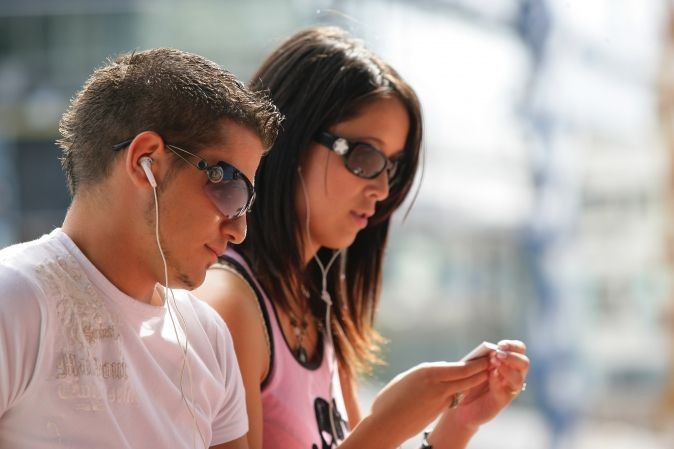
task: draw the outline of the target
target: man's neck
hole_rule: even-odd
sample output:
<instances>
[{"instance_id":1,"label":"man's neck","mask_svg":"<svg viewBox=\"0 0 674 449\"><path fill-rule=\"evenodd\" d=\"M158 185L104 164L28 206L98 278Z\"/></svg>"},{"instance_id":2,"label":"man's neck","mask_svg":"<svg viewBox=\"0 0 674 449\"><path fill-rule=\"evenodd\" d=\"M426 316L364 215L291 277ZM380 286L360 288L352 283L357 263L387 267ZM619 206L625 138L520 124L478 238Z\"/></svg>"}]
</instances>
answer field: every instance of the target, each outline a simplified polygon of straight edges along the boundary
<instances>
[{"instance_id":1,"label":"man's neck","mask_svg":"<svg viewBox=\"0 0 674 449\"><path fill-rule=\"evenodd\" d=\"M115 204L106 204L106 215L95 211L87 203L95 203L86 199L76 197L66 215L62 228L82 252L103 275L122 292L139 301L151 304L161 304L163 300L155 288L156 283L137 251L138 241L130 237L133 233L124 228L124 223L116 223L114 218L119 216L114 210ZM129 222L127 217L124 221Z\"/></svg>"}]
</instances>

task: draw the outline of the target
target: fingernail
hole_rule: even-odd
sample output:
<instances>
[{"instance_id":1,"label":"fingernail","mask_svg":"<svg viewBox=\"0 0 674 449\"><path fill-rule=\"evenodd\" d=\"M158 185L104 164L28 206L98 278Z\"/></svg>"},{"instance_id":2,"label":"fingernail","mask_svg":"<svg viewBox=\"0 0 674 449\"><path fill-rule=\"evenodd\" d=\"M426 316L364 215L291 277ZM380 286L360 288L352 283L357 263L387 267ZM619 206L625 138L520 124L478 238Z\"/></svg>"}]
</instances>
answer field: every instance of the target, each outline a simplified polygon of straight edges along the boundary
<instances>
[{"instance_id":1,"label":"fingernail","mask_svg":"<svg viewBox=\"0 0 674 449\"><path fill-rule=\"evenodd\" d=\"M507 357L507 353L501 350L497 350L496 353L496 357L500 359L505 359Z\"/></svg>"}]
</instances>

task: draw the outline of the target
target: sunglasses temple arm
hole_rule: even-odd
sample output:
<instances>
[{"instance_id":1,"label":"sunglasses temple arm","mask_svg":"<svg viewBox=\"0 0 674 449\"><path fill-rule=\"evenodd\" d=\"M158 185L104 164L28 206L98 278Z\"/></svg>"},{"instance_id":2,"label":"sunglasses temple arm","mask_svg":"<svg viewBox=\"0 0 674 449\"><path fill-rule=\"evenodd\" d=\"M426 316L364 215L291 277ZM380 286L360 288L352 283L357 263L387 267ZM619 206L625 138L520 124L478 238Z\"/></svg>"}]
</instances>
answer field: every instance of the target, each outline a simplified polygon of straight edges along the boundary
<instances>
[{"instance_id":1,"label":"sunglasses temple arm","mask_svg":"<svg viewBox=\"0 0 674 449\"><path fill-rule=\"evenodd\" d=\"M204 161L196 155L188 151L174 145L168 144L166 146L171 149L174 154L190 165L200 170L205 170L205 168L199 165L192 162L178 152L182 152L187 154L202 161Z\"/></svg>"}]
</instances>

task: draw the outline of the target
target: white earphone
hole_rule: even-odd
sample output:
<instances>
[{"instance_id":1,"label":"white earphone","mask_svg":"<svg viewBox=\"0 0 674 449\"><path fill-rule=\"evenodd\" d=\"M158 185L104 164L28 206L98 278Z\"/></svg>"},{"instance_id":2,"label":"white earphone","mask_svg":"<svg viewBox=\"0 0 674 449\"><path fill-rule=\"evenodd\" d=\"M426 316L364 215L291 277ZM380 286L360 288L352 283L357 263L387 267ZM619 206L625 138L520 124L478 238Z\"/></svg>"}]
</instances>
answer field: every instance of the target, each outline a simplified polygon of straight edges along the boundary
<instances>
[{"instance_id":1,"label":"white earphone","mask_svg":"<svg viewBox=\"0 0 674 449\"><path fill-rule=\"evenodd\" d=\"M152 159L148 156L140 157L139 163L144 171L147 178L153 188L157 187L156 181L151 170Z\"/></svg>"}]
</instances>

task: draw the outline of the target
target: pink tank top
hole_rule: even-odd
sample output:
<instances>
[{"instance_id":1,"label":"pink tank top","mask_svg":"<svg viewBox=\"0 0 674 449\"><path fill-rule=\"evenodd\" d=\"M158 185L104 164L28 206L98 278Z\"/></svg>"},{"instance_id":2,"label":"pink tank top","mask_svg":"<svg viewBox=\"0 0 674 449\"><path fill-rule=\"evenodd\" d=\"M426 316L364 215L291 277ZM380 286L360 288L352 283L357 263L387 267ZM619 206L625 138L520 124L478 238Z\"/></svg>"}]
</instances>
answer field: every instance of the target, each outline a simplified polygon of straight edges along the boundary
<instances>
[{"instance_id":1,"label":"pink tank top","mask_svg":"<svg viewBox=\"0 0 674 449\"><path fill-rule=\"evenodd\" d=\"M226 263L244 277L255 292L262 312L270 342L271 356L269 373L261 385L261 394L263 409L263 449L329 449L335 447L344 439L348 426L336 361L333 348L321 337L319 356L305 365L295 358L282 332L275 308L257 281L249 265L243 257L233 250L229 249L220 262ZM333 414L333 421L330 420L330 410ZM331 396L333 404L329 406Z\"/></svg>"}]
</instances>

